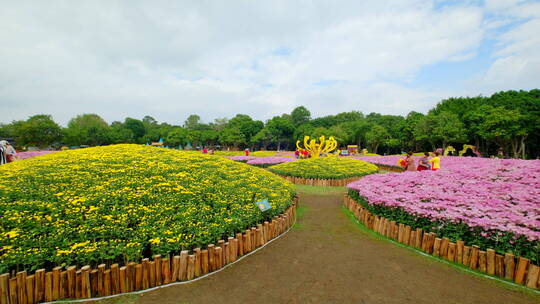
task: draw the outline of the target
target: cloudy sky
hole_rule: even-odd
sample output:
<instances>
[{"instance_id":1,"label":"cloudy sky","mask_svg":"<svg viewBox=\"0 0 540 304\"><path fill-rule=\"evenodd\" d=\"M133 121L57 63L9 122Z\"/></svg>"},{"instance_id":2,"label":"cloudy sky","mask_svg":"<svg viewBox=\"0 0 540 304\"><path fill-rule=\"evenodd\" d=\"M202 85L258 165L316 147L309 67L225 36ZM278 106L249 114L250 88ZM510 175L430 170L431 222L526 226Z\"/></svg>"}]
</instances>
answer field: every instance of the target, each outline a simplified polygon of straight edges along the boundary
<instances>
[{"instance_id":1,"label":"cloudy sky","mask_svg":"<svg viewBox=\"0 0 540 304\"><path fill-rule=\"evenodd\" d=\"M150 115L159 120L180 125L189 114L198 113L205 122L242 113L264 120L292 110L295 106L306 105L314 117L354 110L392 114L405 114L412 110L425 112L442 99L455 96L491 95L495 91L540 88L540 1L496 0L474 1L358 0L346 1L97 1L16 1L0 0L0 122L8 122L41 113L51 114L56 121L64 125L78 113L97 113L108 121L121 120L128 116L136 118Z\"/></svg>"}]
</instances>

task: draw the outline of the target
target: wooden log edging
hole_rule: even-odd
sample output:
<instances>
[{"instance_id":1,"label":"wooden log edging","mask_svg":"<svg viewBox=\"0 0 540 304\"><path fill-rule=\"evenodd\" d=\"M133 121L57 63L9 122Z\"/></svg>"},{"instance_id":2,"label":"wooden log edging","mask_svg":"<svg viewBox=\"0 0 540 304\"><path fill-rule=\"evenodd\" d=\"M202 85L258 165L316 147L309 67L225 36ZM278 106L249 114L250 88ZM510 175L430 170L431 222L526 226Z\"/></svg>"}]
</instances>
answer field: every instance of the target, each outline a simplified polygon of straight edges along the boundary
<instances>
[{"instance_id":1,"label":"wooden log edging","mask_svg":"<svg viewBox=\"0 0 540 304\"><path fill-rule=\"evenodd\" d=\"M301 185L318 186L345 186L350 183L355 181L363 177L363 176L347 178L345 179L313 179L297 177L278 175L281 177L295 184Z\"/></svg>"},{"instance_id":2,"label":"wooden log edging","mask_svg":"<svg viewBox=\"0 0 540 304\"><path fill-rule=\"evenodd\" d=\"M352 212L359 221L368 228L382 235L400 243L413 247L426 253L467 267L487 275L496 276L533 289L540 289L540 267L530 263L529 259L521 257L516 257L510 253L503 255L497 253L492 249L480 250L478 246L467 246L463 241L459 240L454 243L447 238L440 238L433 232L424 231L420 228L416 229L412 229L411 227L373 214L363 207L348 195L345 195L344 200L345 207Z\"/></svg>"},{"instance_id":3,"label":"wooden log edging","mask_svg":"<svg viewBox=\"0 0 540 304\"><path fill-rule=\"evenodd\" d=\"M186 250L175 256L165 256L155 255L152 260L145 258L138 263L130 262L123 266L116 264L108 265L102 264L93 269L88 266L79 268L72 266L66 268L58 267L48 272L41 268L31 275L27 275L27 271L21 271L12 277L7 273L0 275L0 304L29 304L68 299L88 299L98 297L103 297L137 291L182 281L189 281L216 271L263 246L287 231L295 223L298 198L295 196L293 203L285 212L269 221L263 223L223 240L219 240L216 244L208 244L207 249L195 248L191 253Z\"/></svg>"},{"instance_id":4,"label":"wooden log edging","mask_svg":"<svg viewBox=\"0 0 540 304\"><path fill-rule=\"evenodd\" d=\"M371 163L377 166L380 170L383 170L388 171L401 173L405 171L406 170L402 168L397 166L385 165L383 164Z\"/></svg>"}]
</instances>

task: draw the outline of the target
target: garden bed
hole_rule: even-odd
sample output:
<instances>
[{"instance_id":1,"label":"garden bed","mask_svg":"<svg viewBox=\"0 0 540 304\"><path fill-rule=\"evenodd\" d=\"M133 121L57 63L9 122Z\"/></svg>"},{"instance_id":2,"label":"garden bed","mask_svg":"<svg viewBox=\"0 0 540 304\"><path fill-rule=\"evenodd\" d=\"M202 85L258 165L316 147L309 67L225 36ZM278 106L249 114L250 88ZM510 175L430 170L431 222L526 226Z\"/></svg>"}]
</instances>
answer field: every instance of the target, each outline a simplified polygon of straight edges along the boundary
<instances>
[{"instance_id":1,"label":"garden bed","mask_svg":"<svg viewBox=\"0 0 540 304\"><path fill-rule=\"evenodd\" d=\"M125 263L158 254L175 254L211 243L280 214L289 207L295 192L291 184L264 170L218 157L136 145L116 145L53 153L1 166L2 178L0 182L0 272L43 269L50 269L62 265L89 265ZM267 198L272 208L263 214L254 202Z\"/></svg>"},{"instance_id":2,"label":"garden bed","mask_svg":"<svg viewBox=\"0 0 540 304\"><path fill-rule=\"evenodd\" d=\"M177 255L156 255L151 258L144 258L139 263L129 262L123 266L116 264L101 264L93 269L89 266L78 268L74 266L65 268L57 267L47 273L45 269L40 269L28 276L26 271L22 271L11 277L9 274L0 275L0 285L1 303L11 304L16 303L35 303L67 299L84 299L107 296L146 289L182 281L188 281L218 270L263 246L285 232L294 224L296 217L297 197L292 204L282 214L235 235L205 246L205 249L196 248L191 251L183 250Z\"/></svg>"},{"instance_id":3,"label":"garden bed","mask_svg":"<svg viewBox=\"0 0 540 304\"><path fill-rule=\"evenodd\" d=\"M510 252L530 259L538 263L540 259L540 249L537 244L540 238L540 161L507 160L454 157L443 159L447 168L434 172L408 172L401 174L374 175L363 179L362 182L349 184L350 194L361 202L365 202L365 208L377 215L387 217L409 225L432 231L455 240L460 239L484 248L492 248L501 253Z\"/></svg>"},{"instance_id":4,"label":"garden bed","mask_svg":"<svg viewBox=\"0 0 540 304\"><path fill-rule=\"evenodd\" d=\"M364 161L352 159L333 157L321 157L317 158L313 158L280 164L269 167L268 170L281 176L288 177L299 178L296 180L355 180L363 176L379 172L378 171L378 167L374 165Z\"/></svg>"},{"instance_id":5,"label":"garden bed","mask_svg":"<svg viewBox=\"0 0 540 304\"><path fill-rule=\"evenodd\" d=\"M429 235L437 235L444 243L444 251L449 242L455 244L468 244L479 251L480 260L476 262L467 261L462 262L474 269L493 274L522 283L524 273L533 280L537 273L540 260L540 161L508 160L462 157L446 157L442 159L443 168L439 171L415 172L369 176L361 181L349 184L349 199L354 200L368 217L380 218L408 227L413 231L419 230ZM494 273L491 265L495 256L499 266L509 271ZM519 257L519 266L513 271L513 257ZM393 156L391 161L372 160L378 163L384 162L388 164L398 160ZM519 274L517 269L526 270L530 262L530 270ZM503 256L509 265L499 264ZM489 254L489 262L484 261L484 254ZM535 283L529 281L526 285L536 287ZM384 229L375 225L376 230Z\"/></svg>"},{"instance_id":6,"label":"garden bed","mask_svg":"<svg viewBox=\"0 0 540 304\"><path fill-rule=\"evenodd\" d=\"M489 248L482 250L479 246L466 243L462 240L452 240L446 237L442 237L434 232L425 231L421 228L416 228L385 217L376 215L371 212L356 200L347 195L345 195L344 204L354 215L360 222L368 228L378 233L401 243L449 261L460 264L471 269L484 273L506 279L525 286L536 289L540 287L539 277L540 271L540 267L530 262L530 260L510 253L500 254L493 249Z\"/></svg>"},{"instance_id":7,"label":"garden bed","mask_svg":"<svg viewBox=\"0 0 540 304\"><path fill-rule=\"evenodd\" d=\"M208 267L208 272L217 269L238 257L238 252L248 252L281 233L290 226L295 215L293 206L294 188L291 184L264 170L218 157L136 145L118 145L54 153L1 166L3 178L0 183L0 271L15 273L0 276L0 294L9 296L13 304L18 297L24 304L31 296L33 301L52 300L67 298L85 298L142 289L178 280L188 279L204 273L205 254L211 255L212 248L221 247L223 262ZM272 208L262 213L254 202L267 198ZM185 269L187 277L179 274L180 269ZM246 237L253 244L245 246ZM71 265L88 265L78 269ZM33 270L36 274L26 275ZM157 279L159 272L163 279Z\"/></svg>"},{"instance_id":8,"label":"garden bed","mask_svg":"<svg viewBox=\"0 0 540 304\"><path fill-rule=\"evenodd\" d=\"M327 186L342 187L363 177L362 176L342 179L308 179L299 177L283 176L279 175L283 178L293 183L298 185L321 186Z\"/></svg>"}]
</instances>

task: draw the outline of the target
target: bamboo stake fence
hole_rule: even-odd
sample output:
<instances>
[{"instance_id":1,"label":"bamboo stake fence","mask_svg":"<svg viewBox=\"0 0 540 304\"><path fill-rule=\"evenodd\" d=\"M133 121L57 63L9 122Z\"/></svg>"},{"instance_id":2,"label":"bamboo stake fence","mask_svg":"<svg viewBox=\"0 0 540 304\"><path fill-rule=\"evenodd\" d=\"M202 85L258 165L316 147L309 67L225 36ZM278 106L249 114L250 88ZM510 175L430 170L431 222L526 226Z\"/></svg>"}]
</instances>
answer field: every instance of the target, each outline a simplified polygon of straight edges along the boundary
<instances>
[{"instance_id":1,"label":"bamboo stake fence","mask_svg":"<svg viewBox=\"0 0 540 304\"><path fill-rule=\"evenodd\" d=\"M396 172L403 172L406 171L402 168L397 166L393 166L380 164L375 164L374 162L374 166L375 165L381 170Z\"/></svg>"},{"instance_id":2,"label":"bamboo stake fence","mask_svg":"<svg viewBox=\"0 0 540 304\"><path fill-rule=\"evenodd\" d=\"M343 179L310 179L298 177L287 176L279 175L281 177L295 184L303 185L318 186L345 186L348 184L361 178L362 177L355 177Z\"/></svg>"},{"instance_id":3,"label":"bamboo stake fence","mask_svg":"<svg viewBox=\"0 0 540 304\"><path fill-rule=\"evenodd\" d=\"M155 255L152 260L146 258L142 259L140 263L130 262L123 266L116 264L109 265L101 264L95 269L85 266L79 269L74 265L66 268L56 267L47 273L44 269L37 270L33 275L28 275L26 271L21 271L12 277L7 273L0 275L0 304L29 304L69 299L84 299L107 296L146 289L179 281L187 281L220 269L226 265L235 261L242 256L262 246L286 231L292 226L296 217L296 209L299 198L295 198L292 205L282 214L273 218L270 222L265 222L225 240L221 240L214 244L209 244L206 249L196 248L191 253L186 250L172 257Z\"/></svg>"},{"instance_id":4,"label":"bamboo stake fence","mask_svg":"<svg viewBox=\"0 0 540 304\"><path fill-rule=\"evenodd\" d=\"M345 179L317 179L297 177L278 175L281 177L295 184L301 185L318 186L345 186L350 183L355 181L363 177L363 176L347 178ZM395 172L403 172L404 170L400 167L375 164L379 169L383 170Z\"/></svg>"},{"instance_id":5,"label":"bamboo stake fence","mask_svg":"<svg viewBox=\"0 0 540 304\"><path fill-rule=\"evenodd\" d=\"M447 238L438 238L436 234L432 232L426 232L419 228L414 230L409 226L392 221L386 218L374 215L349 196L345 195L344 200L344 204L354 215L357 219L370 229L380 234L399 242L423 251L429 254L460 264L477 271L509 280L521 285L531 288L536 289L540 288L540 266L530 263L529 259L521 257L516 257L510 253L503 255L497 253L492 249L480 250L478 246L466 246L463 241L459 240L454 243Z\"/></svg>"}]
</instances>

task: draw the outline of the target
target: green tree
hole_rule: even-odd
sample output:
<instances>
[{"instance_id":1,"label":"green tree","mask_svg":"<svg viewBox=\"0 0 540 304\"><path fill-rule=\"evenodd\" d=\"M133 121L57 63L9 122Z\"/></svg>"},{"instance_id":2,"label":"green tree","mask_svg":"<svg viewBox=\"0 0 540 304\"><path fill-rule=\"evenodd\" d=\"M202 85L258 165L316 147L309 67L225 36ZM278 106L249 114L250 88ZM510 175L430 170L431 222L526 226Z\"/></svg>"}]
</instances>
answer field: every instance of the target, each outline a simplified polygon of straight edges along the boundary
<instances>
[{"instance_id":1,"label":"green tree","mask_svg":"<svg viewBox=\"0 0 540 304\"><path fill-rule=\"evenodd\" d=\"M175 127L168 133L165 139L166 143L173 146L184 145L191 141L189 131L184 128L180 127Z\"/></svg>"},{"instance_id":2,"label":"green tree","mask_svg":"<svg viewBox=\"0 0 540 304\"><path fill-rule=\"evenodd\" d=\"M311 114L309 110L303 106L299 106L294 109L291 113L291 119L294 126L297 127L303 124L304 124L308 123L311 119Z\"/></svg>"},{"instance_id":3,"label":"green tree","mask_svg":"<svg viewBox=\"0 0 540 304\"><path fill-rule=\"evenodd\" d=\"M373 153L377 153L378 149L379 146L384 143L391 138L390 135L385 127L378 125L373 125L370 130L366 133L366 139L367 143L370 147L373 152Z\"/></svg>"},{"instance_id":4,"label":"green tree","mask_svg":"<svg viewBox=\"0 0 540 304\"><path fill-rule=\"evenodd\" d=\"M344 131L342 127L338 126L333 126L329 128L319 127L314 129L311 133L311 137L315 139L317 139L322 136L325 136L325 138L334 137L338 143L338 145L343 145L347 143L349 138L347 132ZM303 141L303 138L299 140Z\"/></svg>"},{"instance_id":5,"label":"green tree","mask_svg":"<svg viewBox=\"0 0 540 304\"><path fill-rule=\"evenodd\" d=\"M446 149L448 142L462 142L466 140L466 132L463 124L460 120L457 115L447 111L443 111L433 117L433 127L431 136L443 143L441 148Z\"/></svg>"},{"instance_id":6,"label":"green tree","mask_svg":"<svg viewBox=\"0 0 540 304\"><path fill-rule=\"evenodd\" d=\"M19 126L18 135L21 145L34 145L40 147L46 147L62 139L62 128L53 120L51 115L40 114L32 116L29 119Z\"/></svg>"},{"instance_id":7,"label":"green tree","mask_svg":"<svg viewBox=\"0 0 540 304\"><path fill-rule=\"evenodd\" d=\"M188 129L189 130L199 130L201 127L201 120L200 116L195 114L192 114L188 116L184 123L184 128Z\"/></svg>"},{"instance_id":8,"label":"green tree","mask_svg":"<svg viewBox=\"0 0 540 304\"><path fill-rule=\"evenodd\" d=\"M267 127L265 127L262 129L256 134L252 137L251 142L252 145L256 145L261 146L263 150L267 150L268 146L273 142L277 141L277 140Z\"/></svg>"},{"instance_id":9,"label":"green tree","mask_svg":"<svg viewBox=\"0 0 540 304\"><path fill-rule=\"evenodd\" d=\"M27 122L23 120L19 120L17 121L12 121L11 123L7 124L3 124L0 128L0 138L10 138L16 141L17 146L21 143L22 127L22 126Z\"/></svg>"},{"instance_id":10,"label":"green tree","mask_svg":"<svg viewBox=\"0 0 540 304\"><path fill-rule=\"evenodd\" d=\"M206 146L210 146L217 145L219 140L219 132L215 130L205 130L201 131L201 140L203 145Z\"/></svg>"},{"instance_id":11,"label":"green tree","mask_svg":"<svg viewBox=\"0 0 540 304\"><path fill-rule=\"evenodd\" d=\"M421 113L412 111L408 114L403 122L401 123L400 128L401 130L399 138L403 147L407 148L407 150L420 151L420 146L422 145L423 141L416 138L415 135L415 131L418 127L419 122L422 120L425 115Z\"/></svg>"},{"instance_id":12,"label":"green tree","mask_svg":"<svg viewBox=\"0 0 540 304\"><path fill-rule=\"evenodd\" d=\"M64 139L67 144L74 145L102 145L110 142L109 136L110 130L109 125L101 117L96 114L81 114L70 120L66 129Z\"/></svg>"},{"instance_id":13,"label":"green tree","mask_svg":"<svg viewBox=\"0 0 540 304\"><path fill-rule=\"evenodd\" d=\"M510 110L500 106L496 107L485 105L469 115L474 118L478 123L475 128L479 135L489 140L493 140L497 145L507 151L509 146L513 157L525 157L525 141L528 135L527 129L524 125L523 115L521 114L519 110Z\"/></svg>"},{"instance_id":14,"label":"green tree","mask_svg":"<svg viewBox=\"0 0 540 304\"><path fill-rule=\"evenodd\" d=\"M212 128L213 129L217 131L222 131L227 125L229 120L227 119L229 118L216 118L212 124L211 126Z\"/></svg>"},{"instance_id":15,"label":"green tree","mask_svg":"<svg viewBox=\"0 0 540 304\"><path fill-rule=\"evenodd\" d=\"M219 138L222 143L227 146L232 146L236 148L237 148L242 145L246 144L246 137L238 127L226 127L221 133Z\"/></svg>"},{"instance_id":16,"label":"green tree","mask_svg":"<svg viewBox=\"0 0 540 304\"><path fill-rule=\"evenodd\" d=\"M128 129L133 133L134 141L137 142L142 142L142 139L146 132L145 127L142 121L137 119L131 118L126 118L124 122L124 127Z\"/></svg>"},{"instance_id":17,"label":"green tree","mask_svg":"<svg viewBox=\"0 0 540 304\"><path fill-rule=\"evenodd\" d=\"M294 131L294 127L291 120L284 117L276 116L269 120L266 126L268 129L268 131L275 140L276 145L278 150L281 150L282 144L286 143L288 144L293 141L291 139Z\"/></svg>"},{"instance_id":18,"label":"green tree","mask_svg":"<svg viewBox=\"0 0 540 304\"><path fill-rule=\"evenodd\" d=\"M225 129L238 129L242 134L244 139L243 139L242 143L237 143L236 147L242 144L245 144L251 142L251 137L258 133L265 125L260 121L254 121L250 116L243 114L238 114L229 121Z\"/></svg>"},{"instance_id":19,"label":"green tree","mask_svg":"<svg viewBox=\"0 0 540 304\"><path fill-rule=\"evenodd\" d=\"M357 120L351 121L340 124L341 129L345 131L349 135L347 136L348 140L347 143L356 144L361 148L365 141L365 136L367 132L371 129L371 124L368 123L366 119L359 119Z\"/></svg>"},{"instance_id":20,"label":"green tree","mask_svg":"<svg viewBox=\"0 0 540 304\"><path fill-rule=\"evenodd\" d=\"M148 129L159 126L157 120L152 117L147 115L142 120L143 123L145 127L146 128Z\"/></svg>"},{"instance_id":21,"label":"green tree","mask_svg":"<svg viewBox=\"0 0 540 304\"><path fill-rule=\"evenodd\" d=\"M113 122L112 122L110 126L109 137L111 143L119 144L120 143L134 143L135 141L135 137L133 133L130 129L126 128L124 124L122 122L117 121Z\"/></svg>"},{"instance_id":22,"label":"green tree","mask_svg":"<svg viewBox=\"0 0 540 304\"><path fill-rule=\"evenodd\" d=\"M315 128L310 124L304 124L299 126L294 130L293 137L294 141L300 140L302 143L305 136L310 136L312 135Z\"/></svg>"}]
</instances>

